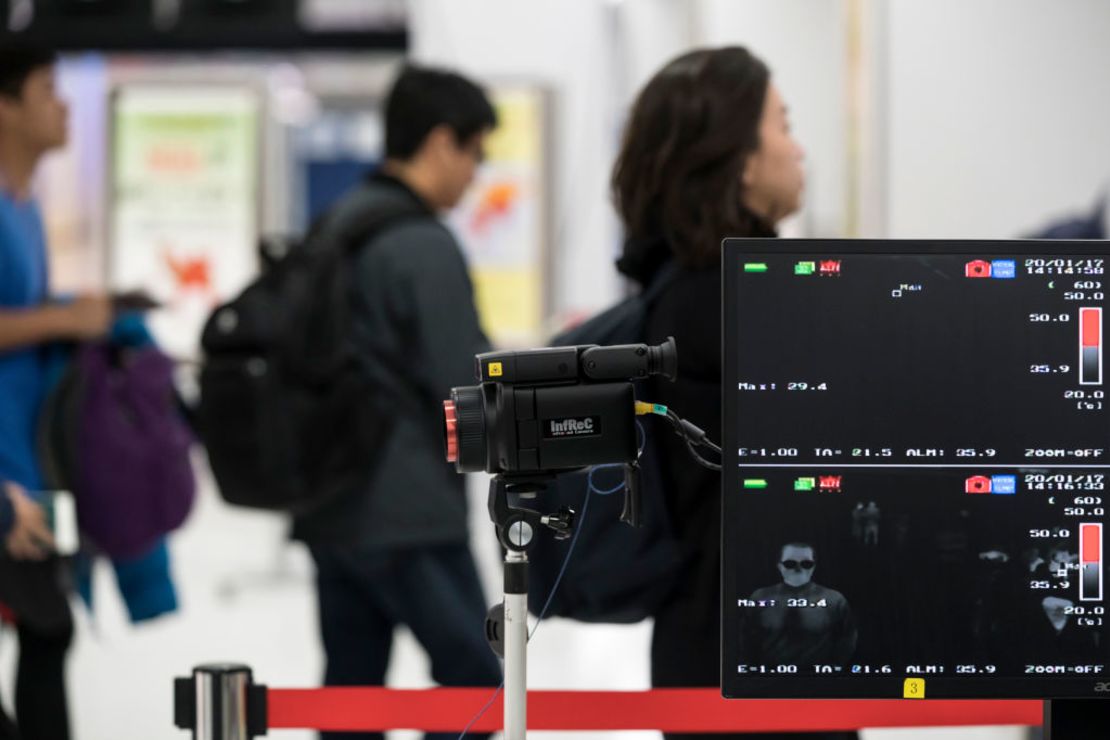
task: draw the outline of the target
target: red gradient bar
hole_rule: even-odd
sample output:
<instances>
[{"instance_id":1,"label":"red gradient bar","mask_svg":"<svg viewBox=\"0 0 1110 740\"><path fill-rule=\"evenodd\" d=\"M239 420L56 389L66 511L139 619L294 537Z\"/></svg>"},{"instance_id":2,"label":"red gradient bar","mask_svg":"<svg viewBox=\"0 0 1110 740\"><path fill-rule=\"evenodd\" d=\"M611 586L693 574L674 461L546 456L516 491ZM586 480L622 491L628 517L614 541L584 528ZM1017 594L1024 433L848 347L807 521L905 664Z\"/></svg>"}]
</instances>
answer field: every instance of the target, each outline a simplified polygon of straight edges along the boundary
<instances>
[{"instance_id":1,"label":"red gradient bar","mask_svg":"<svg viewBox=\"0 0 1110 740\"><path fill-rule=\"evenodd\" d=\"M640 692L529 691L528 726L531 730L607 731L618 730L659 730L671 732L778 731L848 731L862 728L995 725L1040 726L1043 720L1043 701L884 700L880 701L785 700L723 700L718 689L666 689ZM402 690L378 688L329 688L321 689L269 689L269 729L310 729L344 731L376 731L410 729L437 732L460 732L493 696L493 689L448 689ZM471 728L473 732L501 731L503 697L499 697Z\"/></svg>"},{"instance_id":2,"label":"red gradient bar","mask_svg":"<svg viewBox=\"0 0 1110 740\"><path fill-rule=\"evenodd\" d=\"M1102 538L1103 525L1099 523L1080 523L1080 602L1101 601L1103 597Z\"/></svg>"},{"instance_id":3,"label":"red gradient bar","mask_svg":"<svg viewBox=\"0 0 1110 740\"><path fill-rule=\"evenodd\" d=\"M1101 309L1095 308L1083 308L1080 312L1081 336L1081 345L1084 347L1099 347L1101 343Z\"/></svg>"},{"instance_id":4,"label":"red gradient bar","mask_svg":"<svg viewBox=\"0 0 1110 740\"><path fill-rule=\"evenodd\" d=\"M1081 547L1082 551L1081 556L1082 563L1100 563L1102 550L1101 539L1101 526L1097 524L1083 524L1081 527Z\"/></svg>"},{"instance_id":5,"label":"red gradient bar","mask_svg":"<svg viewBox=\"0 0 1110 740\"><path fill-rule=\"evenodd\" d=\"M1102 330L1101 325L1102 309L1094 307L1084 307L1079 309L1080 334L1079 359L1080 363L1079 376L1080 385L1100 385L1102 381Z\"/></svg>"}]
</instances>

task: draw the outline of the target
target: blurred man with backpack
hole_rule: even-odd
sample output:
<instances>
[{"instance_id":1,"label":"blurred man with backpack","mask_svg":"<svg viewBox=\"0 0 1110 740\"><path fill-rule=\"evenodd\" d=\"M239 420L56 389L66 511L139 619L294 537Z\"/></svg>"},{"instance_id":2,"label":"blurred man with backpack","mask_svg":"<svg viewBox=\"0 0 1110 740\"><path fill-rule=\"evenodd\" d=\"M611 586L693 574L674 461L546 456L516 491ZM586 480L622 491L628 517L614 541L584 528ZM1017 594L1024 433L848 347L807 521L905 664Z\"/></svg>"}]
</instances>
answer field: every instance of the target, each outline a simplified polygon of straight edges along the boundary
<instances>
[{"instance_id":1,"label":"blurred man with backpack","mask_svg":"<svg viewBox=\"0 0 1110 740\"><path fill-rule=\"evenodd\" d=\"M31 193L31 182L40 160L47 152L64 146L67 139L67 109L55 90L55 55L47 50L0 49L0 534L4 539L4 551L0 556L0 598L16 621L20 644L15 696L18 729L0 710L0 737L27 740L64 740L70 736L64 682L64 663L73 628L67 600L57 580L58 562L42 504L43 480L35 449L36 426L47 383L44 348L49 342L98 338L107 332L111 318L110 302L103 296L85 296L65 305L48 303L48 274L45 235L38 207Z\"/></svg>"},{"instance_id":2,"label":"blurred man with backpack","mask_svg":"<svg viewBox=\"0 0 1110 740\"><path fill-rule=\"evenodd\" d=\"M468 686L496 685L500 679L498 663L485 641L483 625L487 608L469 547L464 482L445 461L441 428L442 404L451 387L474 382L474 356L490 348L478 322L466 263L455 238L437 217L460 202L482 159L483 141L496 124L495 112L480 87L451 72L409 66L400 73L386 103L386 160L381 168L331 209L312 241L351 231L350 223L373 217L375 211L395 214L351 251L350 339L362 367L382 400L377 424L389 430L376 453L367 459L365 483L331 498L294 519L293 536L307 543L316 562L320 622L327 658L326 685L381 685L384 681L396 626L406 625L430 655L433 678L441 684ZM378 738L382 735L346 733L324 737Z\"/></svg>"}]
</instances>

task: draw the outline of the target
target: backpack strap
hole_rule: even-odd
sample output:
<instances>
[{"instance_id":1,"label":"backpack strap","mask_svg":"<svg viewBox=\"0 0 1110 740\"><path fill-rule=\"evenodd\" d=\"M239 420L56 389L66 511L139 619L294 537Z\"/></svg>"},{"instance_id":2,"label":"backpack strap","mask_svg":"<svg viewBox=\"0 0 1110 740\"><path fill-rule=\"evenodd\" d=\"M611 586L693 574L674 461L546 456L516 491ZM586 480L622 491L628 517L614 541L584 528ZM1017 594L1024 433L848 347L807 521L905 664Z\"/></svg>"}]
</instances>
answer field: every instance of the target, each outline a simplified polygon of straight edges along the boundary
<instances>
[{"instance_id":1,"label":"backpack strap","mask_svg":"<svg viewBox=\"0 0 1110 740\"><path fill-rule=\"evenodd\" d=\"M369 202L363 207L357 208L351 216L336 226L335 241L345 252L353 254L361 251L362 247L373 241L374 237L403 221L422 217L434 218L425 207L413 200L406 198L383 205Z\"/></svg>"},{"instance_id":2,"label":"backpack strap","mask_svg":"<svg viewBox=\"0 0 1110 740\"><path fill-rule=\"evenodd\" d=\"M370 247L378 236L406 221L422 218L443 226L422 204L410 198L406 198L384 205L368 203L358 209L344 222L337 226L334 240L343 253L343 259L354 259L366 248ZM400 385L407 385L414 390L417 396L435 408L441 401L409 379L409 369L402 358L394 355L389 350L379 347L373 357Z\"/></svg>"}]
</instances>

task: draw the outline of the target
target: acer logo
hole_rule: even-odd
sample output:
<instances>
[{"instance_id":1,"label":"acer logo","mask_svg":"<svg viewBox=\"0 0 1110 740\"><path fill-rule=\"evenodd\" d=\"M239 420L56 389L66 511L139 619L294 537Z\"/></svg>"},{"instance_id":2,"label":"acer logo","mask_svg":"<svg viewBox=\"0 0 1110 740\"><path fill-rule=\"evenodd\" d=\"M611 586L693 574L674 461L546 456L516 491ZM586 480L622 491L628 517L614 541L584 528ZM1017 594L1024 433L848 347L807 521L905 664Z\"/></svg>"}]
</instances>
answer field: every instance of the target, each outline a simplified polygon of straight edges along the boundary
<instances>
[{"instance_id":1,"label":"acer logo","mask_svg":"<svg viewBox=\"0 0 1110 740\"><path fill-rule=\"evenodd\" d=\"M1110 682L1098 682L1094 684L1094 689L1095 693L1110 693Z\"/></svg>"}]
</instances>

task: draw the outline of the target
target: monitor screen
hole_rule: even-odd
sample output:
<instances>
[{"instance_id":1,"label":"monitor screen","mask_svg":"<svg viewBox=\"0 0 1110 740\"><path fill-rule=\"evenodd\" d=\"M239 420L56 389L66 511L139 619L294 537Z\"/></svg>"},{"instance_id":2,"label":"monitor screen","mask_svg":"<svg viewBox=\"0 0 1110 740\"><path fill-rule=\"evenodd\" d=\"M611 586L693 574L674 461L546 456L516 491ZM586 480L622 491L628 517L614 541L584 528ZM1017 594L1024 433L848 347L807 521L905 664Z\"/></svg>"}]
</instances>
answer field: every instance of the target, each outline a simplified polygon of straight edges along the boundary
<instances>
[{"instance_id":1,"label":"monitor screen","mask_svg":"<svg viewBox=\"0 0 1110 740\"><path fill-rule=\"evenodd\" d=\"M987 698L1084 697L1110 692L1103 539L1110 499L1110 400L1104 397L1104 310L1108 308L1110 244L1103 242L984 242L727 240L724 249L724 341L722 685L725 697Z\"/></svg>"}]
</instances>

